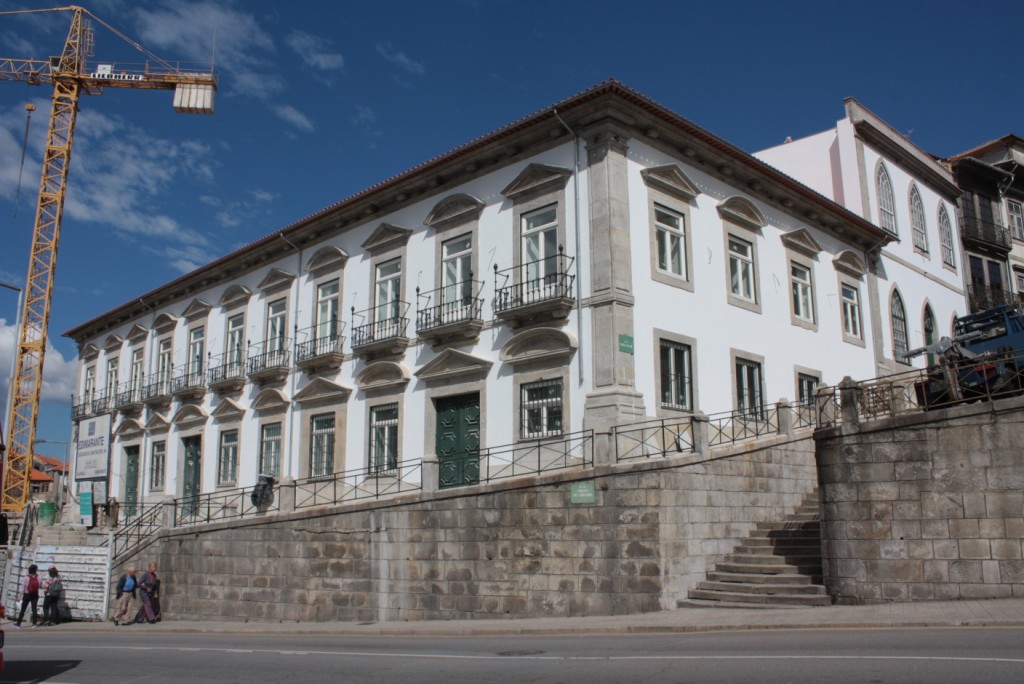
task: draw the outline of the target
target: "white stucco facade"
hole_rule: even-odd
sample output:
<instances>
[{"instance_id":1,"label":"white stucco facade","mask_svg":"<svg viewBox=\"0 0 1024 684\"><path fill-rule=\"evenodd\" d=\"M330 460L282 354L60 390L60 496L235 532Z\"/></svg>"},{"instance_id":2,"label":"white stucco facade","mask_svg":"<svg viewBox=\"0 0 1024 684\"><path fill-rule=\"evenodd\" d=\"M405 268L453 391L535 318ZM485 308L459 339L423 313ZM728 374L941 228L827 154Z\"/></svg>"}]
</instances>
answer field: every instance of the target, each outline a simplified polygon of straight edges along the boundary
<instances>
[{"instance_id":1,"label":"white stucco facade","mask_svg":"<svg viewBox=\"0 0 1024 684\"><path fill-rule=\"evenodd\" d=\"M935 214L950 200L865 144L848 170L843 153L828 155L840 164L802 185L621 85L611 81L556 105L568 128L547 109L334 205L152 292L125 297L129 302L66 333L79 343L82 386L75 419L104 412L115 414L109 491L121 500L150 501L252 485L268 464L268 435L281 434L275 478L300 480L347 471L392 470L380 455L404 463L444 457L439 414L451 410L474 426L456 430L454 438L501 450L525 442L560 442L574 433L692 412L717 413L788 399L797 402L813 384L834 384L845 376L869 377L893 361L888 303L895 287L905 300L913 348L926 304L945 332L954 312L964 311L959 271L939 265ZM929 221L930 253L891 239L851 196L874 206L870 187L852 183L880 161L888 165L899 204L916 181ZM334 313L346 326L310 359L306 345L323 333L325 285L338 284ZM395 321L409 321L381 336L379 307L385 273L400 272ZM473 282L455 301L456 318L438 323L441 286ZM229 340L244 338L245 372L223 375ZM163 388L160 351L170 343L176 378L202 380ZM826 152L850 143L841 128L831 143L824 136L792 148ZM269 369L250 363L279 340L288 360ZM225 433L233 433L237 469L225 468ZM118 388L106 387L108 361L118 360ZM267 333L283 307L285 334ZM137 379L130 369L140 349L145 376ZM839 185L845 198L834 204L823 190ZM200 328L204 344L197 362L192 352ZM326 454L323 435L329 422L332 439ZM909 216L898 213L897 222L909 230ZM461 266L451 255L464 248ZM467 314L477 297L483 307Z\"/></svg>"}]
</instances>

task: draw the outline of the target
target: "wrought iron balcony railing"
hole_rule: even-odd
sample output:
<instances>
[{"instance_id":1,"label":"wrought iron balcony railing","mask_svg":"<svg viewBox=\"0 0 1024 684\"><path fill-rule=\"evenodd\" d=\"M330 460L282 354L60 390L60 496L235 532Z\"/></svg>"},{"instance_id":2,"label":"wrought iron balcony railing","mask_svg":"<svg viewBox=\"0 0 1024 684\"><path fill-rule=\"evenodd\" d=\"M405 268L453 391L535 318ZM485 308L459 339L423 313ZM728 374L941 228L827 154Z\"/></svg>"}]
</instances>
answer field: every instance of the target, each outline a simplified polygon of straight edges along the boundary
<instances>
[{"instance_id":1,"label":"wrought iron balcony railing","mask_svg":"<svg viewBox=\"0 0 1024 684\"><path fill-rule=\"evenodd\" d=\"M205 391L206 374L201 360L196 360L191 363L180 366L175 370L175 375L171 383L171 390L172 394L188 393L199 393Z\"/></svg>"},{"instance_id":2,"label":"wrought iron balcony railing","mask_svg":"<svg viewBox=\"0 0 1024 684\"><path fill-rule=\"evenodd\" d=\"M409 320L407 314L409 307L409 303L399 300L394 301L358 312L353 309L352 345L354 349L405 338ZM358 319L371 321L357 326L353 323Z\"/></svg>"},{"instance_id":3,"label":"wrought iron balcony railing","mask_svg":"<svg viewBox=\"0 0 1024 684\"><path fill-rule=\"evenodd\" d=\"M306 338L303 342L297 343L295 359L297 365L307 365L319 359L342 355L345 338L341 334L344 328L344 322L336 320L312 326L299 332L299 339Z\"/></svg>"},{"instance_id":4,"label":"wrought iron balcony railing","mask_svg":"<svg viewBox=\"0 0 1024 684\"><path fill-rule=\"evenodd\" d=\"M166 372L158 375L157 379L151 382L143 387L143 402L158 402L171 396L171 374Z\"/></svg>"},{"instance_id":5,"label":"wrought iron balcony railing","mask_svg":"<svg viewBox=\"0 0 1024 684\"><path fill-rule=\"evenodd\" d=\"M532 307L537 305L558 304L573 300L573 288L575 275L570 273L575 259L564 254L560 249L559 254L541 260L525 263L509 269L499 270L495 267L495 312L499 314L519 308Z\"/></svg>"},{"instance_id":6,"label":"wrought iron balcony railing","mask_svg":"<svg viewBox=\"0 0 1024 684\"><path fill-rule=\"evenodd\" d=\"M441 328L455 327L474 322L482 322L483 299L476 295L482 290L482 281L467 280L462 282L442 287L423 293L417 292L417 302L416 331L421 334ZM427 302L423 307L418 302Z\"/></svg>"},{"instance_id":7,"label":"wrought iron balcony railing","mask_svg":"<svg viewBox=\"0 0 1024 684\"><path fill-rule=\"evenodd\" d=\"M92 411L92 405L95 397L95 393L90 391L72 400L72 419L76 419L91 415Z\"/></svg>"},{"instance_id":8,"label":"wrought iron balcony railing","mask_svg":"<svg viewBox=\"0 0 1024 684\"><path fill-rule=\"evenodd\" d=\"M119 409L131 406L142 405L144 394L144 386L142 378L140 377L121 385L116 394L113 407Z\"/></svg>"},{"instance_id":9,"label":"wrought iron balcony railing","mask_svg":"<svg viewBox=\"0 0 1024 684\"><path fill-rule=\"evenodd\" d=\"M1024 301L1018 293L977 285L971 285L967 287L968 299L971 312L978 312L996 306L1005 304L1020 310Z\"/></svg>"},{"instance_id":10,"label":"wrought iron balcony railing","mask_svg":"<svg viewBox=\"0 0 1024 684\"><path fill-rule=\"evenodd\" d=\"M286 370L290 367L291 349L291 340L287 338L275 337L251 346L246 364L246 372L250 375L255 375L270 371Z\"/></svg>"},{"instance_id":11,"label":"wrought iron balcony railing","mask_svg":"<svg viewBox=\"0 0 1024 684\"><path fill-rule=\"evenodd\" d=\"M115 390L111 387L109 390L105 389L95 394L92 402L91 411L94 415L108 412L112 409L112 405L114 398Z\"/></svg>"},{"instance_id":12,"label":"wrought iron balcony railing","mask_svg":"<svg viewBox=\"0 0 1024 684\"><path fill-rule=\"evenodd\" d=\"M228 387L241 388L244 384L246 378L245 365L240 351L233 351L222 355L211 358L207 381L210 387L215 389Z\"/></svg>"},{"instance_id":13,"label":"wrought iron balcony railing","mask_svg":"<svg viewBox=\"0 0 1024 684\"><path fill-rule=\"evenodd\" d=\"M991 221L987 221L973 216L962 216L960 223L961 237L964 239L973 240L1010 250L1012 243L1009 232L1006 228L999 224Z\"/></svg>"}]
</instances>

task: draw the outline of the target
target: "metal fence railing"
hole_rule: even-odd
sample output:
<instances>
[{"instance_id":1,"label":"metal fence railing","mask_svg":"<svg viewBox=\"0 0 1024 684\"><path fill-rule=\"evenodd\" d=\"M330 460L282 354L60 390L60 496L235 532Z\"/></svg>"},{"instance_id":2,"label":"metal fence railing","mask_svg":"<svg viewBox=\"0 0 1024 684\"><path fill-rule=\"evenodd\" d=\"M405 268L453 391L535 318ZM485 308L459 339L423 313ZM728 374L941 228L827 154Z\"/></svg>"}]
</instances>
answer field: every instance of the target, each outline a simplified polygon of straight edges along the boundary
<instances>
[{"instance_id":1,"label":"metal fence railing","mask_svg":"<svg viewBox=\"0 0 1024 684\"><path fill-rule=\"evenodd\" d=\"M119 525L113 536L113 555L115 559L125 556L140 546L154 535L161 527L161 518L162 504L155 504L148 506L134 506L135 515L127 516Z\"/></svg>"},{"instance_id":2,"label":"metal fence railing","mask_svg":"<svg viewBox=\"0 0 1024 684\"><path fill-rule=\"evenodd\" d=\"M254 487L230 489L174 499L174 526L191 525L254 516L269 512L278 512L280 508L279 490L274 488L274 494L268 502L254 501Z\"/></svg>"},{"instance_id":3,"label":"metal fence railing","mask_svg":"<svg viewBox=\"0 0 1024 684\"><path fill-rule=\"evenodd\" d=\"M636 459L663 458L679 454L695 452L696 448L695 439L694 418L691 414L677 418L654 420L613 427L612 436L616 461L622 461Z\"/></svg>"},{"instance_id":4,"label":"metal fence railing","mask_svg":"<svg viewBox=\"0 0 1024 684\"><path fill-rule=\"evenodd\" d=\"M770 434L776 434L780 432L780 408L778 404L768 404L763 406L712 414L707 417L709 436L709 446L716 446L751 439Z\"/></svg>"},{"instance_id":5,"label":"metal fence railing","mask_svg":"<svg viewBox=\"0 0 1024 684\"><path fill-rule=\"evenodd\" d=\"M931 365L926 369L916 369L875 379L820 388L816 402L817 424L822 427L839 425L852 418L861 421L891 417L901 414L927 411L981 401L989 401L1024 394L1024 354L1016 351Z\"/></svg>"},{"instance_id":6,"label":"metal fence railing","mask_svg":"<svg viewBox=\"0 0 1024 684\"><path fill-rule=\"evenodd\" d=\"M320 506L331 506L359 500L383 498L422 489L422 461L412 461L400 462L393 468L385 470L373 467L367 467L340 472L329 476L305 478L295 483L295 510Z\"/></svg>"},{"instance_id":7,"label":"metal fence railing","mask_svg":"<svg viewBox=\"0 0 1024 684\"><path fill-rule=\"evenodd\" d=\"M591 429L550 438L525 440L510 444L439 456L439 487L449 488L562 470L590 467L594 464L594 434Z\"/></svg>"}]
</instances>

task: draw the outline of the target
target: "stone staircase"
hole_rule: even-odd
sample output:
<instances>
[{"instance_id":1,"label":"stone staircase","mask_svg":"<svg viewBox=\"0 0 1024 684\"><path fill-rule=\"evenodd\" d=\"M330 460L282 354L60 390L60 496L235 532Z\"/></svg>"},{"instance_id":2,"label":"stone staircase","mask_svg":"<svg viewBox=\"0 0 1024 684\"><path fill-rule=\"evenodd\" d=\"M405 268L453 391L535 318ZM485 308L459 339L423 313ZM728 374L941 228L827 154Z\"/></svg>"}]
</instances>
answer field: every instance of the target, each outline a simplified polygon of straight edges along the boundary
<instances>
[{"instance_id":1,"label":"stone staircase","mask_svg":"<svg viewBox=\"0 0 1024 684\"><path fill-rule=\"evenodd\" d=\"M760 522L744 541L709 573L706 580L689 592L687 599L679 601L679 606L707 606L747 608L787 608L830 605L831 601L822 583L821 541L817 496L808 499L783 522Z\"/></svg>"}]
</instances>

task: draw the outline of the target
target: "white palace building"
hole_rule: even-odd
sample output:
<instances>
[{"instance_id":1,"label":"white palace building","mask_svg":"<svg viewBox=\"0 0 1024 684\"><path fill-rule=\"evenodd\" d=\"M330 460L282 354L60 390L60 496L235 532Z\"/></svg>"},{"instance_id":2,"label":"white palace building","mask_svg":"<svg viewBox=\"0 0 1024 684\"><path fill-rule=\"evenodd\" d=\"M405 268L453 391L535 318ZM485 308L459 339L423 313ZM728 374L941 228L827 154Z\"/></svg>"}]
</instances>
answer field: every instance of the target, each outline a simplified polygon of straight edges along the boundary
<instances>
[{"instance_id":1,"label":"white palace building","mask_svg":"<svg viewBox=\"0 0 1024 684\"><path fill-rule=\"evenodd\" d=\"M485 479L478 456L514 454L520 444L544 444L552 454L572 455L575 436L640 422L730 411L752 415L784 397L793 404L809 402L817 386L906 368L898 353L949 332L953 317L966 312L955 211L957 190L946 170L852 100L837 130L754 157L620 83L610 80L390 178L67 331L79 345L80 393L74 403L78 482L130 506L253 487L262 473L284 482L328 481L345 472L353 479L437 477L442 488Z\"/></svg>"}]
</instances>

